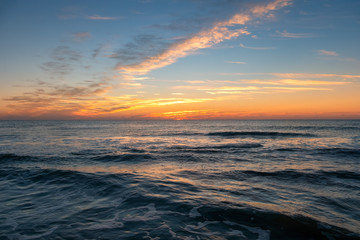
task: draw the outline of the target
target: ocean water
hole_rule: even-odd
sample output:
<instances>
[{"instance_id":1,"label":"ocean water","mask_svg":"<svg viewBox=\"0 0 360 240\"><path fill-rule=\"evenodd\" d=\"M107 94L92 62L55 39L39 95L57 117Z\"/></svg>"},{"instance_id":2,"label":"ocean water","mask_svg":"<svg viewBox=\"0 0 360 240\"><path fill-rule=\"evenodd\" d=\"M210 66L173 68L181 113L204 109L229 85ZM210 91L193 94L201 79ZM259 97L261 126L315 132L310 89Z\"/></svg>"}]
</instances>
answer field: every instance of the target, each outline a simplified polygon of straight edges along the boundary
<instances>
[{"instance_id":1,"label":"ocean water","mask_svg":"<svg viewBox=\"0 0 360 240\"><path fill-rule=\"evenodd\" d=\"M348 121L0 121L0 239L208 239L360 239L360 121Z\"/></svg>"}]
</instances>

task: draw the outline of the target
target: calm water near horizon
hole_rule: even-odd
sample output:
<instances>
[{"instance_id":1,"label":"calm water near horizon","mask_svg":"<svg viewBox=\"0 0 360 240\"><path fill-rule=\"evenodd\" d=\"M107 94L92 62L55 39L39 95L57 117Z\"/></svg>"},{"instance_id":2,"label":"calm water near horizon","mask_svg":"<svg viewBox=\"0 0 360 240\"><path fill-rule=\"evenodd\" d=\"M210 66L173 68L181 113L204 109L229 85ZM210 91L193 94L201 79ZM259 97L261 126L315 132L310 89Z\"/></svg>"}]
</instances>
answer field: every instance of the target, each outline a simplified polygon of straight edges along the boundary
<instances>
[{"instance_id":1,"label":"calm water near horizon","mask_svg":"<svg viewBox=\"0 0 360 240\"><path fill-rule=\"evenodd\" d=\"M360 239L360 120L316 120L220 121L0 121L0 239L215 239Z\"/></svg>"}]
</instances>

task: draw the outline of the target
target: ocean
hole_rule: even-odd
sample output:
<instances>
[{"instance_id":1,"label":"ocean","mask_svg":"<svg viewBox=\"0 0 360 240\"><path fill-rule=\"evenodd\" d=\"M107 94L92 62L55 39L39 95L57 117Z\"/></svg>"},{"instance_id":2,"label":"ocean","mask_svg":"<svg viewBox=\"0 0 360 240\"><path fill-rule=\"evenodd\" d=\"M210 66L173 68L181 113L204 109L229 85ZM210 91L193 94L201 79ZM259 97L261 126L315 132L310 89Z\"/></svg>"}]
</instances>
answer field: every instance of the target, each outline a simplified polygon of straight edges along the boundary
<instances>
[{"instance_id":1,"label":"ocean","mask_svg":"<svg viewBox=\"0 0 360 240\"><path fill-rule=\"evenodd\" d=\"M356 120L298 120L281 120L254 121L250 120L204 121L155 121L0 121L0 239L200 239L360 239L360 121Z\"/></svg>"}]
</instances>

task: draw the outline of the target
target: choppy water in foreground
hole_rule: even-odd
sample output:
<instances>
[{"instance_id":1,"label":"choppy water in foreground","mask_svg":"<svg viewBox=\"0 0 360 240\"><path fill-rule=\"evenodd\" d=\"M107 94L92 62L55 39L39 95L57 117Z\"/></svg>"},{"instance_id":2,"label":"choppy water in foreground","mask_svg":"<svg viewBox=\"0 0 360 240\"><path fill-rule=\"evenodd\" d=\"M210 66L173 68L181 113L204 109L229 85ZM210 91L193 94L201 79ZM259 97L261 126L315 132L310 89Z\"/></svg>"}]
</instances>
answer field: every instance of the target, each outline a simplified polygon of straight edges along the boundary
<instances>
[{"instance_id":1,"label":"choppy water in foreground","mask_svg":"<svg viewBox=\"0 0 360 240\"><path fill-rule=\"evenodd\" d=\"M0 239L260 239L360 239L360 121L125 121L0 121Z\"/></svg>"}]
</instances>

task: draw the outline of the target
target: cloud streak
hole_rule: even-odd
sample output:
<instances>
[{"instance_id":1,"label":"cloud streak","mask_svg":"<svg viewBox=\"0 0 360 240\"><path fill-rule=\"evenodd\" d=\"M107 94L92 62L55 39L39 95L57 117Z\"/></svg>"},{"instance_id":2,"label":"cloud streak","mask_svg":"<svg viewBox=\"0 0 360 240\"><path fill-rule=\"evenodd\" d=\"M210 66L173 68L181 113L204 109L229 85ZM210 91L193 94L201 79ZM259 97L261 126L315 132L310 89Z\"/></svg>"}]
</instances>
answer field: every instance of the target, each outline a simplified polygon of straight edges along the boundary
<instances>
[{"instance_id":1,"label":"cloud streak","mask_svg":"<svg viewBox=\"0 0 360 240\"><path fill-rule=\"evenodd\" d=\"M280 80L272 81L252 80L248 80L244 82L255 84L272 85L290 85L301 86L320 85L342 85L351 83L349 82L343 82L325 81L305 80L287 79L284 79Z\"/></svg>"},{"instance_id":2,"label":"cloud streak","mask_svg":"<svg viewBox=\"0 0 360 240\"><path fill-rule=\"evenodd\" d=\"M89 15L84 13L85 9L84 7L80 6L70 6L63 9L62 9L61 13L57 14L57 16L58 18L63 20L78 19L100 20L117 20L123 18L122 16L102 16L97 14Z\"/></svg>"},{"instance_id":3,"label":"cloud streak","mask_svg":"<svg viewBox=\"0 0 360 240\"><path fill-rule=\"evenodd\" d=\"M238 64L246 64L246 62L234 61L225 61L225 63Z\"/></svg>"},{"instance_id":4,"label":"cloud streak","mask_svg":"<svg viewBox=\"0 0 360 240\"><path fill-rule=\"evenodd\" d=\"M82 60L82 56L79 51L75 51L66 46L61 46L57 47L51 52L50 57L50 61L45 62L41 67L44 70L49 72L54 75L56 75L62 77L67 74L71 72L73 69L73 65L78 63Z\"/></svg>"},{"instance_id":5,"label":"cloud streak","mask_svg":"<svg viewBox=\"0 0 360 240\"><path fill-rule=\"evenodd\" d=\"M280 78L285 78L306 79L317 79L326 78L345 79L359 79L360 81L360 75L342 74L337 74L317 73L219 73L219 75L228 76L274 76Z\"/></svg>"},{"instance_id":6,"label":"cloud streak","mask_svg":"<svg viewBox=\"0 0 360 240\"><path fill-rule=\"evenodd\" d=\"M341 74L326 74L308 73L268 73L271 75L284 78L292 78L301 79L320 78L324 78L351 79L360 79L360 75Z\"/></svg>"},{"instance_id":7,"label":"cloud streak","mask_svg":"<svg viewBox=\"0 0 360 240\"><path fill-rule=\"evenodd\" d=\"M87 16L86 18L92 20L117 20L122 18L124 18L120 16L116 17L102 16L96 14L96 15Z\"/></svg>"},{"instance_id":8,"label":"cloud streak","mask_svg":"<svg viewBox=\"0 0 360 240\"><path fill-rule=\"evenodd\" d=\"M310 38L315 37L311 34L307 33L290 33L285 30L281 32L279 31L277 31L278 36L286 38Z\"/></svg>"},{"instance_id":9,"label":"cloud streak","mask_svg":"<svg viewBox=\"0 0 360 240\"><path fill-rule=\"evenodd\" d=\"M337 52L333 51L321 50L319 50L317 51L319 55L332 56L339 56L339 54Z\"/></svg>"},{"instance_id":10,"label":"cloud streak","mask_svg":"<svg viewBox=\"0 0 360 240\"><path fill-rule=\"evenodd\" d=\"M42 84L32 91L26 92L20 96L15 96L2 99L10 104L7 106L17 112L21 111L29 116L41 115L60 112L63 115L70 116L84 108L89 102L103 98L102 96L113 88L113 87L108 80L104 80L97 82L89 82L85 84L76 86L72 86L65 84Z\"/></svg>"},{"instance_id":11,"label":"cloud streak","mask_svg":"<svg viewBox=\"0 0 360 240\"><path fill-rule=\"evenodd\" d=\"M341 55L334 51L330 51L321 49L322 50L317 50L318 55L324 56L323 59L330 60L335 60L345 62L357 62L359 61L355 58L344 58L339 56Z\"/></svg>"},{"instance_id":12,"label":"cloud streak","mask_svg":"<svg viewBox=\"0 0 360 240\"><path fill-rule=\"evenodd\" d=\"M262 94L277 92L320 91L326 91L335 90L336 87L348 85L354 83L354 81L360 80L360 75L323 74L301 73L230 73L228 74L220 74L227 76L243 76L247 79L226 80L198 81L193 82L198 85L182 86L174 86L173 89L181 89L189 91L201 91L208 94L215 95L215 94L222 95L237 95ZM253 79L248 79L247 76L257 76Z\"/></svg>"},{"instance_id":13,"label":"cloud streak","mask_svg":"<svg viewBox=\"0 0 360 240\"><path fill-rule=\"evenodd\" d=\"M91 36L90 32L75 32L77 33L73 33L73 37L75 41L83 41L91 37Z\"/></svg>"},{"instance_id":14,"label":"cloud streak","mask_svg":"<svg viewBox=\"0 0 360 240\"><path fill-rule=\"evenodd\" d=\"M267 4L260 5L256 5L246 12L233 15L230 19L223 21L215 22L211 28L199 32L183 40L170 45L170 46L160 53L147 58L140 63L125 65L119 64L115 69L126 75L143 75L148 73L153 70L165 67L176 62L179 59L195 53L200 49L209 48L226 40L239 37L241 35L249 35L250 33L244 28L235 28L236 26L245 24L254 19L262 17L274 10L276 10L291 4L291 0L276 0Z\"/></svg>"},{"instance_id":15,"label":"cloud streak","mask_svg":"<svg viewBox=\"0 0 360 240\"><path fill-rule=\"evenodd\" d=\"M275 48L273 47L253 47L245 46L244 44L240 43L239 46L246 49L259 50L270 50Z\"/></svg>"}]
</instances>

